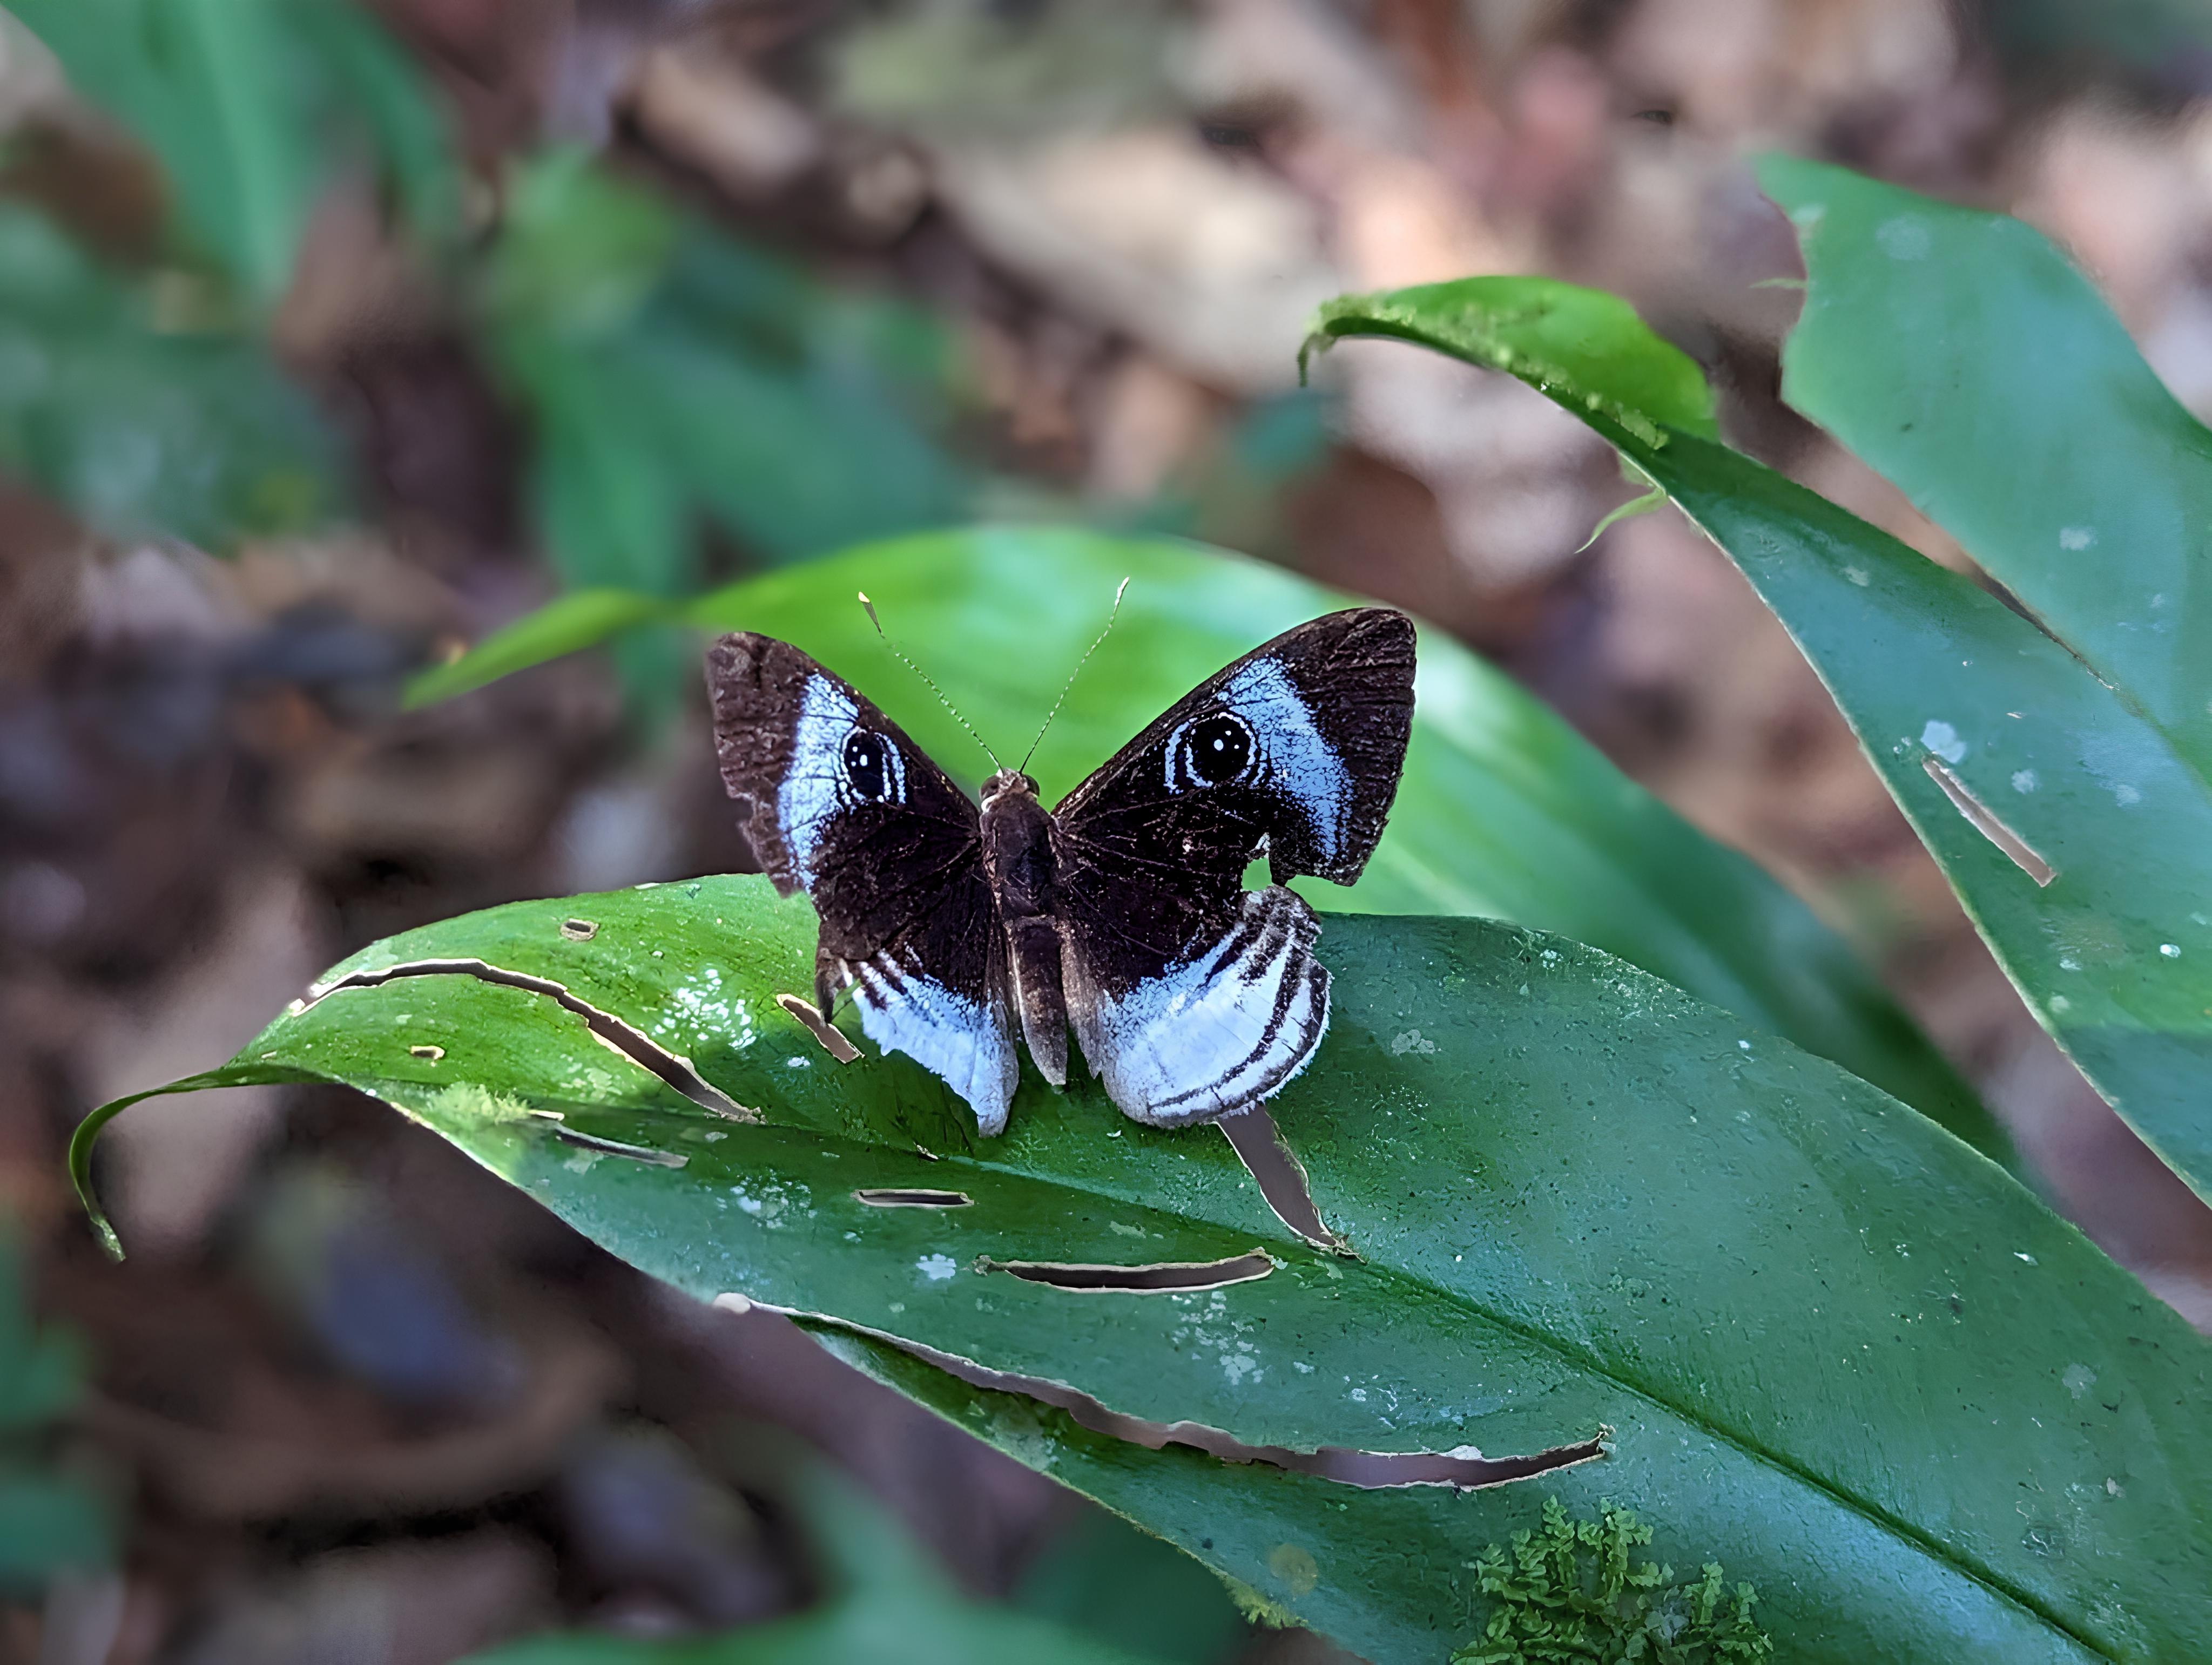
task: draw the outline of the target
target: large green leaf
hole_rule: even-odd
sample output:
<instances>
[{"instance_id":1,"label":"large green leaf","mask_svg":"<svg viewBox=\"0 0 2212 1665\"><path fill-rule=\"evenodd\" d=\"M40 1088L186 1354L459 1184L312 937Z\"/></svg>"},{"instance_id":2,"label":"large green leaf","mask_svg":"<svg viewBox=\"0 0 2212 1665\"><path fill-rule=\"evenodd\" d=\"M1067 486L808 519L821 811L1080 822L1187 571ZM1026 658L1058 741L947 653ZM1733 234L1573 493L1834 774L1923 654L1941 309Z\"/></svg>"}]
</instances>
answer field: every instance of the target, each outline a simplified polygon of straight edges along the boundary
<instances>
[{"instance_id":1,"label":"large green leaf","mask_svg":"<svg viewBox=\"0 0 2212 1665\"><path fill-rule=\"evenodd\" d=\"M1423 636L1413 740L1388 832L1358 887L1301 886L1318 906L1374 911L1480 914L1514 919L1598 945L1855 1070L1991 1152L2007 1148L1988 1114L1838 938L1755 865L1705 838L1622 774L1538 699L1438 633ZM990 770L983 751L921 682L884 649L854 597L866 591L889 628L992 746L1014 761L1038 729L1053 693L1103 625L1120 580L1131 580L1117 622L1070 689L1031 766L1049 802L1194 685L1270 636L1346 600L1279 570L1191 544L1046 528L985 529L918 536L785 570L658 611L612 591L552 605L416 681L411 699L443 698L650 618L684 618L709 629L752 628L790 639L854 681L971 789Z\"/></svg>"},{"instance_id":2,"label":"large green leaf","mask_svg":"<svg viewBox=\"0 0 2212 1665\"><path fill-rule=\"evenodd\" d=\"M1321 941L1335 980L1330 1039L1273 1111L1342 1253L1284 1227L1218 1134L1128 1124L1090 1082L1058 1093L1027 1077L1004 1138L979 1141L960 1102L902 1057L840 1063L775 996L810 983L814 916L750 875L511 905L405 934L354 955L224 1069L181 1084L343 1081L403 1109L641 1268L703 1299L736 1294L871 1340L1218 1444L1213 1429L1246 1449L1585 1459L1524 1483L1363 1488L1263 1462L1243 1465L1086 1434L1021 1394L982 1400L932 1370L903 1384L1381 1662L1431 1659L1478 1628L1473 1561L1558 1494L1584 1516L1609 1498L1656 1528L1656 1556L1754 1582L1760 1619L1790 1660L2187 1660L2212 1632L2212 1347L1996 1166L1862 1081L1595 949L1484 921L1333 916ZM1072 1289L1032 1280L1038 1264L1123 1267L1229 1262L1243 1281L1178 1291ZM876 1206L881 1194L957 1193L962 1207Z\"/></svg>"},{"instance_id":3,"label":"large green leaf","mask_svg":"<svg viewBox=\"0 0 2212 1665\"><path fill-rule=\"evenodd\" d=\"M2203 535L2203 437L2103 326L2081 320L2079 282L2016 230L1981 237L1972 257L2002 296L2044 295L2045 330L2013 304L1974 353L1947 358L1931 334L1912 337L1929 378L1892 406L1883 456L1902 457L1929 421L1937 451L1907 475L1985 556L2051 627L2039 627L1969 580L1739 453L1650 418L1634 426L1614 421L1557 381L1546 390L1611 440L1733 557L1799 644L2033 1011L2142 1136L2200 1192L2212 1196L2212 790L2201 751L2204 717L2191 707L2212 676ZM1417 336L1408 317L1431 318L1426 344L1461 356L1471 309L1490 327L1510 328L1488 282L1340 300L1323 310L1325 334ZM1932 203L1871 226L1895 263L1923 270L1946 222ZM1822 385L1861 385L1825 324L1809 352ZM1874 340L1910 310L1900 298L1863 306L1854 350L1875 359ZM2054 386L2001 366L2019 341L2042 346L2051 335ZM2102 587L2068 557L2129 543ZM1936 473L1969 469L1972 484L1936 488ZM1841 226L1875 219L1856 196ZM2037 444L2007 438L2031 422L2042 429Z\"/></svg>"},{"instance_id":4,"label":"large green leaf","mask_svg":"<svg viewBox=\"0 0 2212 1665\"><path fill-rule=\"evenodd\" d=\"M1970 900L2028 1000L2099 1087L2206 1193L2212 1196L2212 434L2169 395L2091 285L2036 231L2009 217L1962 209L1830 167L1775 158L1760 177L1799 227L1811 282L1805 312L1785 353L1784 396L1903 489L2079 662L2043 652L2079 698L2071 778L1972 748L1954 770L2039 850L2062 843L2080 852L2046 892L2032 892L2008 874Z\"/></svg>"},{"instance_id":5,"label":"large green leaf","mask_svg":"<svg viewBox=\"0 0 2212 1665\"><path fill-rule=\"evenodd\" d=\"M57 54L76 89L138 136L162 162L184 236L262 302L274 302L290 284L298 245L317 198L333 174L349 160L374 160L389 173L418 228L448 229L459 197L441 119L399 47L351 0L11 0L10 9Z\"/></svg>"}]
</instances>

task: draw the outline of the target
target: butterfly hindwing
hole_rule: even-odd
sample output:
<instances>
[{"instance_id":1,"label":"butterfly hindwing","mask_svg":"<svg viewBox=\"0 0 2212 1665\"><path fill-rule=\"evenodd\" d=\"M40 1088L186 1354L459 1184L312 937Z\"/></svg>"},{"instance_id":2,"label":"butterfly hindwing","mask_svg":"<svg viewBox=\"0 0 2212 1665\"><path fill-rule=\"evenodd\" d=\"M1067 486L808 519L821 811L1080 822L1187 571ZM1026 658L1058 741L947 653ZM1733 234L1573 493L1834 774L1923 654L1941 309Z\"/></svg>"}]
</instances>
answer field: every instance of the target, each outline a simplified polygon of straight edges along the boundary
<instances>
[{"instance_id":1,"label":"butterfly hindwing","mask_svg":"<svg viewBox=\"0 0 2212 1665\"><path fill-rule=\"evenodd\" d=\"M790 645L747 632L720 638L708 652L708 675L721 772L730 796L751 806L746 832L763 869L783 895L805 889L821 919L816 966L819 1003L851 987L865 1033L884 1051L904 1051L945 1080L970 1104L985 1134L1002 1129L1019 1069L1007 1017L1004 950L981 857L976 807L898 727L850 686Z\"/></svg>"},{"instance_id":2,"label":"butterfly hindwing","mask_svg":"<svg viewBox=\"0 0 2212 1665\"><path fill-rule=\"evenodd\" d=\"M1057 880L1067 1006L1085 1057L1126 1114L1167 1125L1231 1112L1271 1094L1309 1061L1327 1025L1328 977L1310 951L1318 927L1310 907L1280 882L1297 874L1352 883L1379 839L1402 765L1412 713L1414 632L1403 614L1371 608L1335 614L1294 628L1211 678L1156 721L1054 809ZM1243 891L1245 869L1264 850L1276 885L1256 893Z\"/></svg>"},{"instance_id":3,"label":"butterfly hindwing","mask_svg":"<svg viewBox=\"0 0 2212 1665\"><path fill-rule=\"evenodd\" d=\"M1311 952L1319 926L1310 905L1288 888L1271 886L1260 892L1241 892L1234 923L1195 954L1112 990L1099 974L1109 958L1096 940L1073 932L1065 939L1063 980L1070 1016L1084 1053L1115 1103L1134 1119L1156 1126L1175 1126L1234 1112L1273 1094L1309 1063L1327 1027L1329 976Z\"/></svg>"}]
</instances>

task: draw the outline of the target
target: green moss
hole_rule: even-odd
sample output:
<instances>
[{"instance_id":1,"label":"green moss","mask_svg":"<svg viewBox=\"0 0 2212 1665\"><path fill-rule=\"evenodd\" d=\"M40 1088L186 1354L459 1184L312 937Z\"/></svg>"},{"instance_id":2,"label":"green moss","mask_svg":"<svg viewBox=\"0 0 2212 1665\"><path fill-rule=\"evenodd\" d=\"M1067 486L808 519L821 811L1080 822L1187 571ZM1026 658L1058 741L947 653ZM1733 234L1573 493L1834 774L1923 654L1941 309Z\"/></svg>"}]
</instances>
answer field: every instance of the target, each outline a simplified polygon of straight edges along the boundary
<instances>
[{"instance_id":1,"label":"green moss","mask_svg":"<svg viewBox=\"0 0 2212 1665\"><path fill-rule=\"evenodd\" d=\"M1772 1640L1752 1621L1755 1595L1748 1583L1727 1589L1720 1565L1707 1563L1698 1581L1676 1585L1671 1566L1635 1560L1631 1551L1650 1543L1653 1534L1628 1511L1605 1503L1597 1521L1571 1521L1557 1498L1547 1498L1540 1529L1515 1533L1510 1551L1494 1544L1483 1551L1475 1564L1481 1590L1497 1602L1481 1638L1453 1653L1452 1665L1713 1665L1771 1659Z\"/></svg>"},{"instance_id":2,"label":"green moss","mask_svg":"<svg viewBox=\"0 0 2212 1665\"><path fill-rule=\"evenodd\" d=\"M1214 1569L1236 1607L1247 1623L1267 1629L1296 1629L1302 1624L1297 1616L1252 1586L1231 1575Z\"/></svg>"}]
</instances>

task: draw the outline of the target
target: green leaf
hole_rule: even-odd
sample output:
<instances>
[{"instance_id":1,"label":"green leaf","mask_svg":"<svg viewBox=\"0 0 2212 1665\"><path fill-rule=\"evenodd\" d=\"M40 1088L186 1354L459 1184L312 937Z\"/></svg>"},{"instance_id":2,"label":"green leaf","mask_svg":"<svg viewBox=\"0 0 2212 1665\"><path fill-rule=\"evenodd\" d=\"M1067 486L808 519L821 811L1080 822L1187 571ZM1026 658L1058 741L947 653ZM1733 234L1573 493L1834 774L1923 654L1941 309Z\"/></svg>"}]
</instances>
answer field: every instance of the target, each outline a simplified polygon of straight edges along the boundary
<instances>
[{"instance_id":1,"label":"green leaf","mask_svg":"<svg viewBox=\"0 0 2212 1665\"><path fill-rule=\"evenodd\" d=\"M335 512L346 497L335 445L312 403L286 379L263 347L226 334L163 329L155 286L130 282L84 257L35 210L0 203L0 458L111 536L172 535L220 550L241 536L300 531Z\"/></svg>"},{"instance_id":2,"label":"green leaf","mask_svg":"<svg viewBox=\"0 0 2212 1665\"><path fill-rule=\"evenodd\" d=\"M1024 1572L1009 1601L1021 1610L1170 1665L1224 1665L1243 1651L1249 1632L1237 1607L1218 1577L1164 1541L1101 1511L1088 1511L1073 1527L1056 1536Z\"/></svg>"},{"instance_id":3,"label":"green leaf","mask_svg":"<svg viewBox=\"0 0 2212 1665\"><path fill-rule=\"evenodd\" d=\"M814 915L750 875L507 906L410 932L363 950L204 1084L320 1078L368 1090L444 1135L617 1255L701 1299L735 1293L899 1353L885 1370L1018 1456L1089 1492L1377 1662L1428 1661L1480 1631L1475 1550L1535 1524L1546 1495L1586 1517L1608 1498L1654 1527L1654 1554L1686 1567L1713 1559L1759 1589L1759 1619L1793 1661L2179 1659L2212 1627L2210 1347L2000 1169L1864 1083L1594 949L1483 921L1333 916L1321 941L1334 978L1330 1039L1273 1109L1345 1254L1315 1246L1282 1226L1218 1134L1131 1125L1089 1081L1059 1093L1026 1078L1005 1137L979 1141L960 1102L903 1057L840 1063L776 998L811 984ZM1034 1397L963 1383L915 1353L1200 1439L1212 1428L1245 1449L1588 1458L1522 1484L1359 1487L1263 1461L1239 1463L1091 1434ZM1259 1253L1264 1273L1182 1293L1073 1290L1016 1275L1009 1266L1208 1264ZM957 1192L965 1207L874 1206L866 1193ZM107 1106L81 1128L72 1155L82 1166Z\"/></svg>"},{"instance_id":4,"label":"green leaf","mask_svg":"<svg viewBox=\"0 0 2212 1665\"><path fill-rule=\"evenodd\" d=\"M1779 156L1763 162L1759 179L1798 227L1810 282L1804 312L1785 347L1784 396L1905 493L2044 627L2155 724L2179 759L2202 777L2212 771L2212 433L2170 395L2091 284L2039 232L2012 217L1959 208L1838 169Z\"/></svg>"},{"instance_id":5,"label":"green leaf","mask_svg":"<svg viewBox=\"0 0 2212 1665\"><path fill-rule=\"evenodd\" d=\"M1668 427L1712 437L1716 433L1711 392L1694 360L1646 329L1628 303L1614 295L1543 277L1497 276L1462 279L1372 295L1340 298L1322 304L1311 340L1299 355L1302 374L1310 349L1348 335L1392 336L1433 347L1486 367L1508 372L1583 415L1601 415L1653 442Z\"/></svg>"},{"instance_id":6,"label":"green leaf","mask_svg":"<svg viewBox=\"0 0 2212 1665\"><path fill-rule=\"evenodd\" d=\"M345 0L13 0L10 9L57 54L75 89L135 133L160 159L175 197L175 215L185 239L223 267L258 301L272 305L290 284L298 245L316 199L334 172L358 149L387 166L422 230L447 230L458 196L441 122L406 58L374 21Z\"/></svg>"},{"instance_id":7,"label":"green leaf","mask_svg":"<svg viewBox=\"0 0 2212 1665\"><path fill-rule=\"evenodd\" d=\"M58 1573L93 1571L111 1562L114 1555L114 1529L106 1511L79 1480L51 1473L12 1473L0 1468L0 1589L19 1595L36 1589Z\"/></svg>"},{"instance_id":8,"label":"green leaf","mask_svg":"<svg viewBox=\"0 0 2212 1665\"><path fill-rule=\"evenodd\" d=\"M11 1241L0 1240L0 1594L18 1595L33 1591L56 1572L92 1571L107 1563L113 1555L113 1534L106 1510L81 1480L57 1471L42 1449L56 1421L75 1403L82 1383L82 1358L74 1337L36 1323L26 1300L17 1250Z\"/></svg>"},{"instance_id":9,"label":"green leaf","mask_svg":"<svg viewBox=\"0 0 2212 1665\"><path fill-rule=\"evenodd\" d=\"M650 1642L580 1633L544 1638L472 1656L467 1665L862 1665L862 1662L898 1662L898 1665L1147 1665L1152 1656L1112 1645L1030 1614L969 1601L957 1592L900 1527L825 1467L810 1470L793 1498L830 1586L825 1598L805 1613L717 1637Z\"/></svg>"},{"instance_id":10,"label":"green leaf","mask_svg":"<svg viewBox=\"0 0 2212 1665\"><path fill-rule=\"evenodd\" d=\"M1611 440L1730 554L1796 639L2035 1015L2150 1145L2201 1193L2212 1196L2212 796L2186 701L2212 670L2202 646L2206 595L2191 503L2206 459L2163 391L2085 344L2100 330L2048 319L2058 388L2008 383L2001 336L1984 339L1988 359L1943 360L1911 409L1945 432L1978 433L1973 486L1942 494L1939 513L1971 495L1975 550L2005 546L1989 558L2051 626L2050 634L1977 585L1796 484L1710 440L1662 428L1656 444L1556 387L1553 395ZM2092 627L2098 600L2062 557L2068 526L2118 527L2142 543L2107 584L2107 624ZM2060 312L2074 282L2008 230L1976 245L1999 294L2050 290ZM2031 446L2023 437L1996 475L2022 401L2073 422L2069 395L2083 400L2083 427ZM1917 209L1891 240L1910 252L1938 234ZM1901 301L1863 321L1860 351L1908 310ZM1463 330L1439 318L1428 344L1453 354ZM1386 334L1407 335L1406 303L1385 297ZM2168 643L2150 596L2167 595L2180 633ZM2083 495L2046 499L2040 473L2075 481ZM1338 333L1358 332L1357 306L1337 302ZM2066 444L2088 457L2085 475L2058 461ZM2113 450L2096 431L2109 421L2132 437ZM1994 510L1988 495L2007 490L2027 507ZM1933 464L1967 468L1955 442ZM2017 331L2031 328L2016 307L1998 309ZM1814 356L1837 376L1832 344ZM2144 506L2122 506L2140 487Z\"/></svg>"},{"instance_id":11,"label":"green leaf","mask_svg":"<svg viewBox=\"0 0 2212 1665\"><path fill-rule=\"evenodd\" d=\"M1620 772L1546 705L1446 637L1423 636L1413 740L1388 832L1358 887L1300 884L1317 906L1372 911L1494 915L1555 931L1605 948L1873 1080L1988 1151L2007 1147L1984 1110L1839 940L1754 864L1708 839ZM690 620L708 630L755 629L793 641L854 681L970 789L990 771L985 754L926 687L884 649L854 596L868 592L889 629L1000 755L1018 760L1051 705L1052 693L1099 632L1121 578L1132 578L1118 621L1073 686L1030 766L1050 802L1207 675L1281 630L1349 600L1273 567L1192 544L1048 528L988 528L912 536L739 583L688 604ZM539 633L528 619L432 675L471 687L531 661L508 645ZM589 644L574 615L557 615L545 631L547 654Z\"/></svg>"},{"instance_id":12,"label":"green leaf","mask_svg":"<svg viewBox=\"0 0 2212 1665\"><path fill-rule=\"evenodd\" d=\"M2066 723L2059 768L2024 757L2010 767L1958 718L1948 718L1970 749L1954 772L2061 873L2039 893L1999 867L1967 899L2029 1003L2101 1090L2203 1194L2212 1196L2212 434L2170 396L2089 282L2039 233L2013 218L1956 208L1834 169L1777 158L1761 166L1762 181L1799 226L1812 287L1785 355L1784 395L1907 493L2072 656L2034 645L2063 695L2039 684L2014 690Z\"/></svg>"},{"instance_id":13,"label":"green leaf","mask_svg":"<svg viewBox=\"0 0 2212 1665\"><path fill-rule=\"evenodd\" d=\"M600 588L571 590L488 636L458 659L416 674L406 683L404 702L408 710L438 702L488 684L514 672L602 643L616 634L669 615L671 604L660 597L629 590Z\"/></svg>"},{"instance_id":14,"label":"green leaf","mask_svg":"<svg viewBox=\"0 0 2212 1665\"><path fill-rule=\"evenodd\" d=\"M885 305L836 296L805 275L608 174L580 152L554 151L517 173L501 235L489 260L480 301L496 365L528 412L538 444L528 470L534 514L556 567L573 585L620 585L670 596L696 585L698 524L711 519L769 560L790 560L863 537L953 518L963 508L970 483L908 408L946 403L942 362L917 376L915 336L933 333L916 318Z\"/></svg>"}]
</instances>

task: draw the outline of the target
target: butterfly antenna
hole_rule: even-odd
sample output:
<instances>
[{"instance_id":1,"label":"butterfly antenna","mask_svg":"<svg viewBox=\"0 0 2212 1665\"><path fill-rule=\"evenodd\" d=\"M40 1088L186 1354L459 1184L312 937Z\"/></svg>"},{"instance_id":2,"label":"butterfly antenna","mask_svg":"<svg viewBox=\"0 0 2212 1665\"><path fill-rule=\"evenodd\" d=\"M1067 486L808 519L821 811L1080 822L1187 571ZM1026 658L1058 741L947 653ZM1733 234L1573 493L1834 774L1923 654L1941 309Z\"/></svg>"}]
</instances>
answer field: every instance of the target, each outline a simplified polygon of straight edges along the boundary
<instances>
[{"instance_id":1,"label":"butterfly antenna","mask_svg":"<svg viewBox=\"0 0 2212 1665\"><path fill-rule=\"evenodd\" d=\"M857 592L858 598L887 649L927 687L945 708L986 754L996 769L1004 769L995 754L932 679L891 641L881 623L872 602L864 592Z\"/></svg>"},{"instance_id":2,"label":"butterfly antenna","mask_svg":"<svg viewBox=\"0 0 2212 1665\"><path fill-rule=\"evenodd\" d=\"M1126 576L1119 585L1105 625L1079 661L1054 704L1022 762L1020 772L1025 773L1028 765L1082 670L1112 628L1131 578Z\"/></svg>"}]
</instances>

